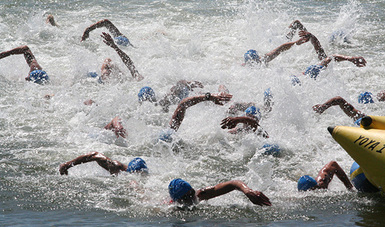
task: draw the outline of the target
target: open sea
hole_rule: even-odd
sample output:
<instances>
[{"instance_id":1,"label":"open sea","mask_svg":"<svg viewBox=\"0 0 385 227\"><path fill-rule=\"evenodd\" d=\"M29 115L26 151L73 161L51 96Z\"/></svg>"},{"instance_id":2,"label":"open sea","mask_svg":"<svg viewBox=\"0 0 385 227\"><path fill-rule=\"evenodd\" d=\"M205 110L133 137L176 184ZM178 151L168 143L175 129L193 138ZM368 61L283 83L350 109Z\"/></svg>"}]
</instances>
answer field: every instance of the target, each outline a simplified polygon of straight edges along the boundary
<instances>
[{"instance_id":1,"label":"open sea","mask_svg":"<svg viewBox=\"0 0 385 227\"><path fill-rule=\"evenodd\" d=\"M22 54L0 59L0 226L268 226L382 226L385 222L385 198L378 194L364 194L349 190L335 177L328 189L302 193L297 191L297 181L300 176L307 174L315 177L320 169L331 160L336 160L348 174L353 160L330 136L327 127L341 125L353 126L353 120L344 114L339 107L332 107L322 114L316 114L311 107L336 96L341 96L365 113L372 115L384 115L383 103L359 104L357 98L361 92L369 91L375 94L384 88L385 30L385 0L194 0L123 0L1 0L0 5L0 52L27 44L39 63L50 77L51 83L43 86L24 80L29 70ZM199 81L205 86L194 90L191 94L217 93L219 84L226 85L233 97L231 102L254 102L262 106L264 90L270 88L274 96L274 106L270 113L262 115L261 126L271 136L267 140L255 134L232 135L220 127L221 120L226 117L231 103L220 106L205 102L189 108L183 122L172 143L157 141L159 133L167 127L176 105L172 105L168 113L150 103L139 104L137 94L142 86L151 86L159 99L180 79ZM284 52L266 66L242 67L244 52L255 48L262 56L287 41L288 25L298 18L309 31L317 36L328 55L339 54L365 57L368 66L360 68L349 62L333 62L315 80L301 75L308 65L320 63L310 42ZM201 203L188 212L164 203L169 200L168 185L173 178L181 178L188 181L197 189L234 179L242 180L253 189L262 191L273 202L271 207L254 206L242 193L236 191ZM70 168L68 176L60 176L58 169L60 164L93 150L126 164L135 157L143 157L149 168L149 175L124 174L114 177L93 162ZM86 41L79 42L86 27L102 19L110 19L136 48L121 47L132 59L137 69L146 79L138 82L134 80L114 50L104 44L100 35L106 28L95 29ZM100 67L107 56L122 70L121 79L102 84L86 76L88 72L97 72L100 76ZM127 138L116 138L113 132L102 129L114 116L119 116L128 133ZM282 154L277 157L262 154L261 147L266 143L279 144ZM330 35L336 31L343 31L348 37L348 43L341 39L330 42ZM50 26L44 22L49 14L53 15L59 27ZM289 75L297 75L303 86L292 86ZM88 107L82 103L90 98L97 103ZM49 101L43 97L48 94L55 94Z\"/></svg>"}]
</instances>

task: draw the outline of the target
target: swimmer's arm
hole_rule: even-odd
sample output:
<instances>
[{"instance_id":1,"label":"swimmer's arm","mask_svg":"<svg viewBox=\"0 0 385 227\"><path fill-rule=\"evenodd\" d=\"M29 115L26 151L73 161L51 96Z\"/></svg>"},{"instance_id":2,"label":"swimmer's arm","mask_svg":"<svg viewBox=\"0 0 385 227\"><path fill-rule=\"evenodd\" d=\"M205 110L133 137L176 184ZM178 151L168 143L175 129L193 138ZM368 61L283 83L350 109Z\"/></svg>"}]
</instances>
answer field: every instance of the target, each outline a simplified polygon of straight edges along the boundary
<instances>
[{"instance_id":1,"label":"swimmer's arm","mask_svg":"<svg viewBox=\"0 0 385 227\"><path fill-rule=\"evenodd\" d=\"M117 53L123 62L130 71L133 78L134 78L138 81L142 80L143 78L143 77L136 69L133 62L132 61L129 56L118 47L114 42L114 41L111 36L107 33L105 33L103 32L101 36L103 38L104 38L103 42L114 49Z\"/></svg>"},{"instance_id":2,"label":"swimmer's arm","mask_svg":"<svg viewBox=\"0 0 385 227\"><path fill-rule=\"evenodd\" d=\"M222 183L218 184L214 186L198 190L196 194L199 199L202 200L206 200L220 196L228 193L234 190L238 190L244 193L249 199L253 204L260 205L264 205L271 206L271 203L268 197L265 196L262 192L258 191L254 191L247 186L244 182L237 180L231 180L233 181L229 181Z\"/></svg>"},{"instance_id":3,"label":"swimmer's arm","mask_svg":"<svg viewBox=\"0 0 385 227\"><path fill-rule=\"evenodd\" d=\"M249 126L255 131L257 130L259 125L257 120L253 118L245 116L242 116L238 117L228 117L222 120L221 125L223 126L220 126L224 129L226 128L231 129L235 128L237 124L242 123L248 126Z\"/></svg>"},{"instance_id":4,"label":"swimmer's arm","mask_svg":"<svg viewBox=\"0 0 385 227\"><path fill-rule=\"evenodd\" d=\"M121 121L119 117L114 117L111 122L107 124L104 128L108 130L112 130L115 134L117 138L120 136L124 138L126 138L126 131L122 125Z\"/></svg>"},{"instance_id":5,"label":"swimmer's arm","mask_svg":"<svg viewBox=\"0 0 385 227\"><path fill-rule=\"evenodd\" d=\"M332 106L339 106L344 113L348 116L356 120L366 115L361 112L362 111L357 110L354 106L349 103L343 98L339 96L337 96L328 100L324 103L315 105L312 107L314 111L321 114L326 110Z\"/></svg>"},{"instance_id":6,"label":"swimmer's arm","mask_svg":"<svg viewBox=\"0 0 385 227\"><path fill-rule=\"evenodd\" d=\"M300 45L309 41L309 37L301 37L299 40L291 42L288 42L281 45L275 49L270 52L266 54L265 55L263 59L264 59L265 63L267 63L274 59L275 58L281 53L290 49L294 44L299 45Z\"/></svg>"},{"instance_id":7,"label":"swimmer's arm","mask_svg":"<svg viewBox=\"0 0 385 227\"><path fill-rule=\"evenodd\" d=\"M106 27L112 34L115 37L123 35L116 27L116 26L111 23L108 19L104 19L104 20L99 21L93 24L86 28L82 36L81 42L82 41L86 40L89 37L89 33L97 28Z\"/></svg>"},{"instance_id":8,"label":"swimmer's arm","mask_svg":"<svg viewBox=\"0 0 385 227\"><path fill-rule=\"evenodd\" d=\"M64 163L60 165L59 171L61 175L68 175L68 169L74 166L84 163L101 160L107 160L108 158L101 154L97 152L93 152L88 154L82 155L70 161Z\"/></svg>"},{"instance_id":9,"label":"swimmer's arm","mask_svg":"<svg viewBox=\"0 0 385 227\"><path fill-rule=\"evenodd\" d=\"M175 111L169 124L171 128L175 130L176 131L178 130L184 118L186 110L190 107L204 101L212 101L216 104L219 105L223 105L223 102L227 102L231 99L232 95L228 94L211 94L207 93L210 95L200 95L183 99L178 105Z\"/></svg>"},{"instance_id":10,"label":"swimmer's arm","mask_svg":"<svg viewBox=\"0 0 385 227\"><path fill-rule=\"evenodd\" d=\"M300 31L299 34L300 37L305 37L310 38L310 40L318 56L319 60L322 60L326 58L327 56L319 41L316 36L315 37L312 33L305 31Z\"/></svg>"},{"instance_id":11,"label":"swimmer's arm","mask_svg":"<svg viewBox=\"0 0 385 227\"><path fill-rule=\"evenodd\" d=\"M366 61L363 57L359 56L347 56L336 54L332 55L333 59L338 62L343 61L349 61L356 65L358 67L362 67L366 66Z\"/></svg>"}]
</instances>

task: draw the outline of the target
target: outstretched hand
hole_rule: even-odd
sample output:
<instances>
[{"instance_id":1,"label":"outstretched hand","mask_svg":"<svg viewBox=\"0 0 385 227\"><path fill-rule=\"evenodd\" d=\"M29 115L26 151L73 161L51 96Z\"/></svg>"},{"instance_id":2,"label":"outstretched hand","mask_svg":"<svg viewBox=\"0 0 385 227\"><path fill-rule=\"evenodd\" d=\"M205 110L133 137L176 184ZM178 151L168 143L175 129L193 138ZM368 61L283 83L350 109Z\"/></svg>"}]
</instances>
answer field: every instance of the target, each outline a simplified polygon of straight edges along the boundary
<instances>
[{"instance_id":1,"label":"outstretched hand","mask_svg":"<svg viewBox=\"0 0 385 227\"><path fill-rule=\"evenodd\" d=\"M226 117L228 118L223 119L221 123L221 128L223 129L227 129L225 128L231 129L235 128L238 123L238 122L235 118L231 117Z\"/></svg>"},{"instance_id":2,"label":"outstretched hand","mask_svg":"<svg viewBox=\"0 0 385 227\"><path fill-rule=\"evenodd\" d=\"M354 58L350 61L358 67L362 67L366 66L366 61L363 57L359 56L361 57L352 57Z\"/></svg>"},{"instance_id":3,"label":"outstretched hand","mask_svg":"<svg viewBox=\"0 0 385 227\"><path fill-rule=\"evenodd\" d=\"M249 192L245 193L245 194L249 199L252 203L257 205L264 206L262 205L270 206L272 205L268 197L263 194L262 192L258 191L254 191L250 190Z\"/></svg>"},{"instance_id":4,"label":"outstretched hand","mask_svg":"<svg viewBox=\"0 0 385 227\"><path fill-rule=\"evenodd\" d=\"M60 174L62 175L66 174L64 175L68 175L68 171L69 167L66 163L64 163L60 165L59 170Z\"/></svg>"},{"instance_id":5,"label":"outstretched hand","mask_svg":"<svg viewBox=\"0 0 385 227\"><path fill-rule=\"evenodd\" d=\"M88 37L89 39L89 32L88 27L84 32L82 36L81 41L85 41Z\"/></svg>"},{"instance_id":6,"label":"outstretched hand","mask_svg":"<svg viewBox=\"0 0 385 227\"><path fill-rule=\"evenodd\" d=\"M312 107L313 111L315 111L317 113L322 114L325 110L326 108L321 104L317 104Z\"/></svg>"},{"instance_id":7,"label":"outstretched hand","mask_svg":"<svg viewBox=\"0 0 385 227\"><path fill-rule=\"evenodd\" d=\"M309 32L305 31L300 31L298 34L300 38L297 42L296 40L296 45L300 45L309 41L312 36L313 35Z\"/></svg>"},{"instance_id":8,"label":"outstretched hand","mask_svg":"<svg viewBox=\"0 0 385 227\"><path fill-rule=\"evenodd\" d=\"M218 94L211 94L212 100L213 100L215 104L220 105L224 105L224 103L230 101L232 97L232 96L233 95L224 93L220 93Z\"/></svg>"},{"instance_id":9,"label":"outstretched hand","mask_svg":"<svg viewBox=\"0 0 385 227\"><path fill-rule=\"evenodd\" d=\"M113 39L110 34L103 32L101 36L104 40L102 41L109 46L114 48L115 46L116 48L116 44L115 44Z\"/></svg>"}]
</instances>

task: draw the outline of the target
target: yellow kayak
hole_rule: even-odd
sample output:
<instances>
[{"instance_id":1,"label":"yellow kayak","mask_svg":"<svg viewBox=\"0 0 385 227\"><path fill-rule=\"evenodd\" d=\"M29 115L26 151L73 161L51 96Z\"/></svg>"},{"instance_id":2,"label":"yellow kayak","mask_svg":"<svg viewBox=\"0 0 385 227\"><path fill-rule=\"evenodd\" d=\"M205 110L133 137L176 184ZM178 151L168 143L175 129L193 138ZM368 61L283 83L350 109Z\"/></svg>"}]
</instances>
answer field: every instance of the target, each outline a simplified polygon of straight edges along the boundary
<instances>
[{"instance_id":1,"label":"yellow kayak","mask_svg":"<svg viewBox=\"0 0 385 227\"><path fill-rule=\"evenodd\" d=\"M328 129L332 136L347 152L358 164L360 168L357 168L351 171L351 179L363 173L369 182L378 189L384 192L385 186L385 117L367 116L361 120L361 128L345 126L328 127Z\"/></svg>"}]
</instances>

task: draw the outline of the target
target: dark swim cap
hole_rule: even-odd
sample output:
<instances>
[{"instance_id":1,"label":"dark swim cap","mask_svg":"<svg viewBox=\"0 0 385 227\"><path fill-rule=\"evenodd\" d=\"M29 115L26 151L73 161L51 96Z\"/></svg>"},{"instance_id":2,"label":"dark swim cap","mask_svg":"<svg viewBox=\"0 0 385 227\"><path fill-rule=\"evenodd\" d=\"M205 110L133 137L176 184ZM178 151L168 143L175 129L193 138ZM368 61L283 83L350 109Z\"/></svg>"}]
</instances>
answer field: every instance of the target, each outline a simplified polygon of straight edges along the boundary
<instances>
[{"instance_id":1,"label":"dark swim cap","mask_svg":"<svg viewBox=\"0 0 385 227\"><path fill-rule=\"evenodd\" d=\"M306 70L304 74L310 77L310 78L317 79L315 78L319 75L320 71L324 66L320 65L313 65L309 66Z\"/></svg>"},{"instance_id":2,"label":"dark swim cap","mask_svg":"<svg viewBox=\"0 0 385 227\"><path fill-rule=\"evenodd\" d=\"M174 202L175 201L176 201L183 197L184 195L192 189L191 185L187 182L179 178L178 178L171 181L168 187L170 196Z\"/></svg>"},{"instance_id":3,"label":"dark swim cap","mask_svg":"<svg viewBox=\"0 0 385 227\"><path fill-rule=\"evenodd\" d=\"M29 77L30 81L31 81L38 84L43 84L49 81L49 78L46 72L42 70L35 70L31 72L30 71Z\"/></svg>"},{"instance_id":4,"label":"dark swim cap","mask_svg":"<svg viewBox=\"0 0 385 227\"><path fill-rule=\"evenodd\" d=\"M148 172L148 169L146 163L143 159L139 158L134 158L128 165L128 167L126 171L131 173L136 172Z\"/></svg>"},{"instance_id":5,"label":"dark swim cap","mask_svg":"<svg viewBox=\"0 0 385 227\"><path fill-rule=\"evenodd\" d=\"M360 94L358 98L358 102L361 103L365 104L370 103L374 103L373 96L371 92L364 92Z\"/></svg>"},{"instance_id":6,"label":"dark swim cap","mask_svg":"<svg viewBox=\"0 0 385 227\"><path fill-rule=\"evenodd\" d=\"M156 99L155 94L152 88L147 86L146 86L142 88L141 88L138 94L139 103L140 102L142 102L147 100L151 102L156 102Z\"/></svg>"},{"instance_id":7,"label":"dark swim cap","mask_svg":"<svg viewBox=\"0 0 385 227\"><path fill-rule=\"evenodd\" d=\"M297 187L299 191L306 191L317 185L317 183L315 179L307 175L303 175L298 181L298 183Z\"/></svg>"},{"instance_id":8,"label":"dark swim cap","mask_svg":"<svg viewBox=\"0 0 385 227\"><path fill-rule=\"evenodd\" d=\"M251 49L247 51L244 55L244 59L246 63L252 60L253 61L259 61L260 59L260 58L256 50Z\"/></svg>"}]
</instances>

